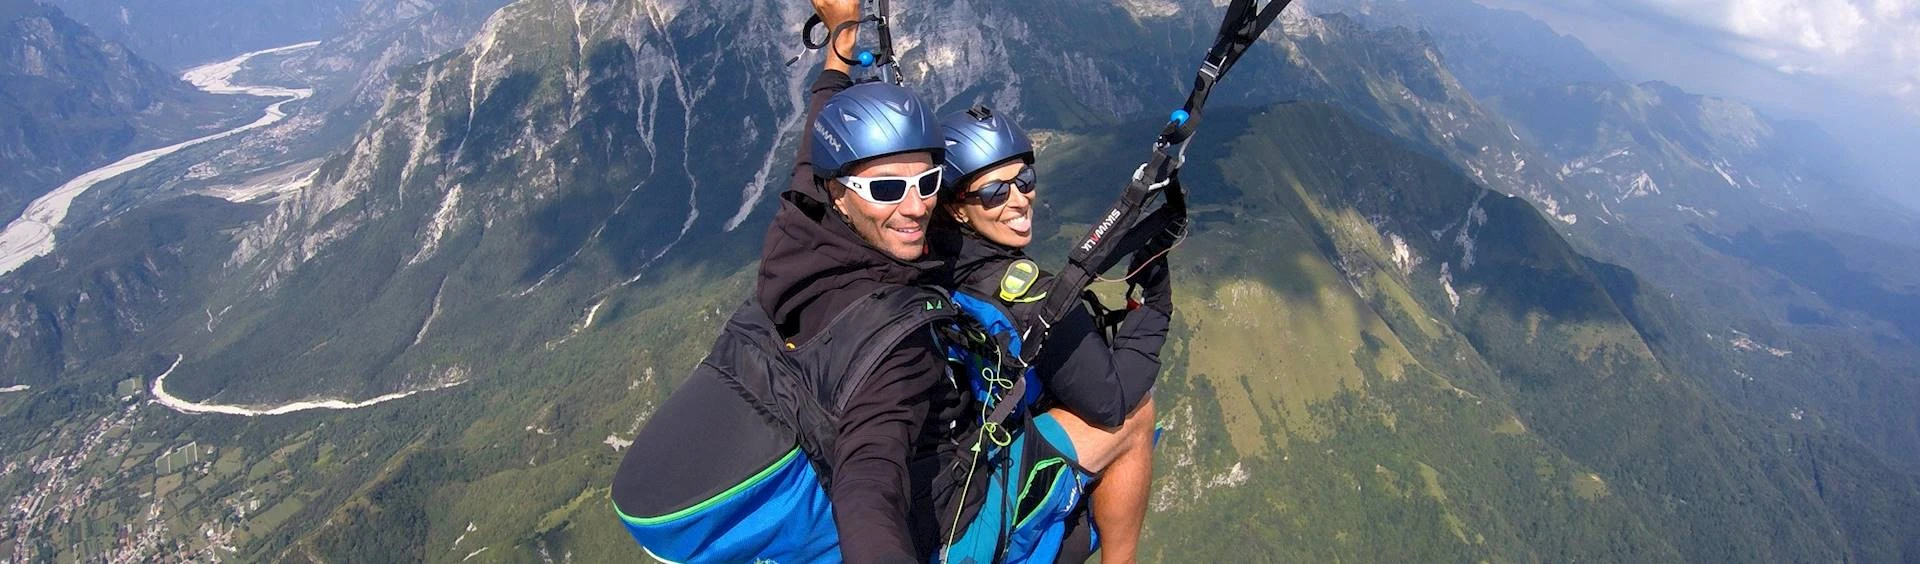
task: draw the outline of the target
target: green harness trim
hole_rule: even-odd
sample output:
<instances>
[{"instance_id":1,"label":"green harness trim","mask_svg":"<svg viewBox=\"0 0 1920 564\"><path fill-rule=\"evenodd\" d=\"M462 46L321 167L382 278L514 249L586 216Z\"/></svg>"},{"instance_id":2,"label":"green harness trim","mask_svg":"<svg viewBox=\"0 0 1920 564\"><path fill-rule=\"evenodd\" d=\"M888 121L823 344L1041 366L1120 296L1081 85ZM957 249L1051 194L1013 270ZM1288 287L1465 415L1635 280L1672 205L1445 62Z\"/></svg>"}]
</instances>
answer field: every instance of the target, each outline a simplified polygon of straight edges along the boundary
<instances>
[{"instance_id":1,"label":"green harness trim","mask_svg":"<svg viewBox=\"0 0 1920 564\"><path fill-rule=\"evenodd\" d=\"M1038 484L1040 476L1050 468L1066 466L1066 459L1055 457L1051 457L1040 461L1029 471L1018 495L1017 500L1025 500L1032 492L1032 488ZM1065 469L1063 468L1053 474L1053 479L1044 484L1047 494L1029 514L1017 516L1017 520L1013 528L1017 529L1025 525L1039 515L1037 508L1050 506L1057 495L1054 486L1054 482L1060 479Z\"/></svg>"},{"instance_id":2,"label":"green harness trim","mask_svg":"<svg viewBox=\"0 0 1920 564\"><path fill-rule=\"evenodd\" d=\"M743 481L716 495L690 507L660 517L637 517L626 514L616 506L616 511L625 522L643 526L670 522L701 511L722 502L763 481L769 476L801 455L801 449L796 447L780 459Z\"/></svg>"}]
</instances>

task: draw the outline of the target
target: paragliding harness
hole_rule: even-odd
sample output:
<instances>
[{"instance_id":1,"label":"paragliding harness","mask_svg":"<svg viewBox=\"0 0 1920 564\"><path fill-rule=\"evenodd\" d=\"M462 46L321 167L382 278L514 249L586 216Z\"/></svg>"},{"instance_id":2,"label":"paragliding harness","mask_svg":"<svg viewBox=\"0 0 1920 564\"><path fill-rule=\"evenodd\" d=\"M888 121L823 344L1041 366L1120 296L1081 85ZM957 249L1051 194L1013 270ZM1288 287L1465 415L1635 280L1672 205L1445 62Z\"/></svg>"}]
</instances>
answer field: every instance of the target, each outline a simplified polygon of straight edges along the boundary
<instances>
[{"instance_id":1,"label":"paragliding harness","mask_svg":"<svg viewBox=\"0 0 1920 564\"><path fill-rule=\"evenodd\" d=\"M656 483L652 503L617 507L630 534L654 557L671 562L808 561L837 559L839 539L827 494L840 415L886 357L912 334L928 330L947 357L955 381L981 408L1007 406L1015 413L1028 413L1039 391L1011 394L1012 383L1026 374L1003 374L1002 351L1019 352L1022 346L1004 310L980 297L925 287L896 286L872 292L844 308L819 333L802 344L785 341L756 299L743 303L731 317L707 356L667 402L673 403L684 390L720 387L729 402L745 402L748 433L732 448L756 450L736 457L726 468L712 468L701 483ZM1043 450L1013 429L994 427L956 476L965 480L955 501L954 530L941 554L957 562L991 562L1010 552L1050 562L1058 551L1081 483L1060 479L1065 460L1040 460ZM651 426L636 438L636 448L644 448ZM651 456L670 457L678 453L652 451ZM1039 472L1050 463L1054 474ZM703 414L720 417L718 408Z\"/></svg>"},{"instance_id":2,"label":"paragliding harness","mask_svg":"<svg viewBox=\"0 0 1920 564\"><path fill-rule=\"evenodd\" d=\"M817 13L810 16L802 28L802 43L808 51L826 48L830 55L849 65L875 69L877 75L867 80L885 80L897 85L903 84L904 78L901 74L895 54L891 33L890 0L865 0L864 18L843 23L825 31L825 36L818 41L814 39L816 31L825 27L825 23ZM834 48L834 38L847 30L856 28L868 22L875 25L876 45L874 49L862 50L850 57ZM786 66L791 66L800 59L802 55L795 55L786 62Z\"/></svg>"},{"instance_id":3,"label":"paragliding harness","mask_svg":"<svg viewBox=\"0 0 1920 564\"><path fill-rule=\"evenodd\" d=\"M939 562L1052 562L1063 553L1063 543L1073 526L1081 495L1093 479L1089 473L1075 471L1070 440L1050 418L1036 418L1033 409L1040 398L1040 387L1026 384L1034 379L1031 369L1013 364L1024 348L1015 320L1017 310L1032 303L1019 299L1039 272L1030 260L1015 261L996 289L959 287L952 293L953 302L975 322L946 337L951 365L970 374L972 396L981 410L970 439L961 441L962 455L952 462L962 488L952 506L953 516L936 556ZM1090 537L1083 551L1092 552ZM986 351L992 354L971 354L967 351Z\"/></svg>"},{"instance_id":4,"label":"paragliding harness","mask_svg":"<svg viewBox=\"0 0 1920 564\"><path fill-rule=\"evenodd\" d=\"M702 405L697 415L745 420L712 421L714 427L734 426L734 452L727 453L729 463L706 469L697 482L666 480L648 486L661 490L646 503L617 507L630 534L654 557L669 561L752 561L763 557L798 562L838 556L838 543L825 488L831 479L830 458L837 440L841 414L889 354L916 332L951 333L963 324L964 313L938 288L892 286L866 294L844 308L813 337L798 343L784 339L758 299L749 299L734 312L708 354L661 409L669 410L677 400ZM636 438L635 449L650 447L651 422ZM720 389L721 400L691 397L702 391ZM651 451L650 456L671 457L684 453Z\"/></svg>"}]
</instances>

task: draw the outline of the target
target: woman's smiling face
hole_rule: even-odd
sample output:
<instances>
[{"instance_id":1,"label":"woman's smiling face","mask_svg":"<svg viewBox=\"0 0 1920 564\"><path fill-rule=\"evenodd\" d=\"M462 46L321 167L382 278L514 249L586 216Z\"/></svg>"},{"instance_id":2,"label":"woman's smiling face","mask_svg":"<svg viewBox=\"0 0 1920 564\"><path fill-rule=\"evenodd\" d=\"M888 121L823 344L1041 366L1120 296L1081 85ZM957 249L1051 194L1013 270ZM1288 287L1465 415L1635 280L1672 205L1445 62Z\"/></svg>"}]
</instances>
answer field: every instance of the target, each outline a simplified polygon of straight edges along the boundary
<instances>
[{"instance_id":1,"label":"woman's smiling face","mask_svg":"<svg viewBox=\"0 0 1920 564\"><path fill-rule=\"evenodd\" d=\"M1011 248L1023 248L1031 243L1033 231L1032 215L1034 194L1009 186L1002 187L1007 193L1006 201L998 206L986 207L975 192L993 182L1011 182L1030 166L1019 160L1012 160L982 171L969 180L961 197L948 205L948 210L959 223L969 226L989 241Z\"/></svg>"}]
</instances>

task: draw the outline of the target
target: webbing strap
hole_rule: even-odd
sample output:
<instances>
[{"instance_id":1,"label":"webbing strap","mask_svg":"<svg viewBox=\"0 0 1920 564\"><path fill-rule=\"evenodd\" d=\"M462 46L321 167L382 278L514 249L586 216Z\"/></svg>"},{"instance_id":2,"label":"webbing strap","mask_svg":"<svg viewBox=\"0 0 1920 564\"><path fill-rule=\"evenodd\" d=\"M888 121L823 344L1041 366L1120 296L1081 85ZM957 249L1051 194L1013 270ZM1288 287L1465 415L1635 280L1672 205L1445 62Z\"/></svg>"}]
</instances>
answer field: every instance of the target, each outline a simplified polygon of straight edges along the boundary
<instances>
[{"instance_id":1,"label":"webbing strap","mask_svg":"<svg viewBox=\"0 0 1920 564\"><path fill-rule=\"evenodd\" d=\"M992 410L987 414L982 427L971 442L972 448L978 449L983 447L982 442L988 440L991 430L1004 424L1013 414L1015 407L1022 404L1021 398L1026 395L1029 384L1029 379L1025 377L1025 370L1021 368L1019 377L1015 378L1013 386L1009 390L994 406Z\"/></svg>"},{"instance_id":2,"label":"webbing strap","mask_svg":"<svg viewBox=\"0 0 1920 564\"><path fill-rule=\"evenodd\" d=\"M891 82L896 85L902 85L904 79L900 71L894 48L890 24L890 0L869 0L869 7L876 24L877 46L875 61L872 65L879 69L881 79Z\"/></svg>"},{"instance_id":3,"label":"webbing strap","mask_svg":"<svg viewBox=\"0 0 1920 564\"><path fill-rule=\"evenodd\" d=\"M897 85L903 85L903 75L900 71L894 50L890 21L890 0L865 0L866 17L846 22L827 30L824 39L814 41L814 30L819 29L825 23L817 13L810 15L802 27L802 44L808 50L819 50L825 48L831 56L850 66L876 68L879 76L871 80L884 80ZM834 49L834 38L841 33L870 22L875 24L876 40L876 49L859 52L851 57ZM788 67L799 61L801 55L795 55L785 62Z\"/></svg>"},{"instance_id":4,"label":"webbing strap","mask_svg":"<svg viewBox=\"0 0 1920 564\"><path fill-rule=\"evenodd\" d=\"M1157 253L1170 244L1168 233L1184 233L1187 221L1185 195L1176 178L1183 163L1185 143L1193 137L1206 102L1215 85L1289 5L1292 0L1230 0L1214 42L1196 76L1195 83L1181 109L1175 112L1155 143L1151 157L1131 179L1121 197L1070 251L1067 265L1056 278L1033 318L1027 320L1020 364L1029 366L1044 345L1048 331L1073 307L1077 307L1082 292L1102 273L1110 269L1122 258L1144 250ZM1166 194L1166 204L1145 220L1140 219L1148 203L1158 194Z\"/></svg>"},{"instance_id":5,"label":"webbing strap","mask_svg":"<svg viewBox=\"0 0 1920 564\"><path fill-rule=\"evenodd\" d=\"M927 328L939 321L952 319L959 315L942 289L907 286L894 286L872 294L868 299L854 303L843 310L844 321L838 317L827 327L838 329L842 324L865 334L847 335L855 340L857 352L847 366L846 378L828 404L837 413L842 413L852 398L874 374L881 363L913 332Z\"/></svg>"},{"instance_id":6,"label":"webbing strap","mask_svg":"<svg viewBox=\"0 0 1920 564\"><path fill-rule=\"evenodd\" d=\"M1056 278L1046 297L1035 310L1035 319L1025 320L1021 365L1026 366L1036 359L1050 328L1080 303L1081 294L1100 274L1109 270L1123 258L1137 251L1160 232L1142 229L1139 220L1149 199L1160 190L1148 176L1172 175L1177 167L1174 157L1157 147L1153 159L1128 185L1120 200L1116 202L1095 226L1070 252L1067 265ZM1184 218L1184 209L1179 209L1180 215Z\"/></svg>"},{"instance_id":7,"label":"webbing strap","mask_svg":"<svg viewBox=\"0 0 1920 564\"><path fill-rule=\"evenodd\" d=\"M1263 6L1255 0L1232 0L1228 6L1215 40L1195 78L1194 85L1181 109L1175 112L1158 140L1163 145L1180 145L1187 141L1197 129L1198 120L1215 85L1278 17L1293 0L1268 0Z\"/></svg>"},{"instance_id":8,"label":"webbing strap","mask_svg":"<svg viewBox=\"0 0 1920 564\"><path fill-rule=\"evenodd\" d=\"M1263 5L1254 0L1231 0L1213 45L1182 108L1176 111L1156 142L1151 157L1130 180L1120 199L1070 251L1067 266L1054 278L1028 319L1016 320L1017 326L1024 328L1022 349L1015 370L1019 375L1007 397L1016 401L999 401L986 416L982 427L969 442L974 449L982 448L990 431L1008 422L1029 385L1026 370L1038 356L1053 325L1081 303L1083 293L1100 274L1110 269L1122 258L1138 252L1160 253L1168 249L1187 226L1185 192L1176 179L1183 162L1185 145L1197 129L1198 119L1214 86L1292 1L1270 0ZM1156 194L1166 194L1164 206L1142 219L1142 211ZM890 54L891 44L881 19L882 45ZM1003 558L1006 538L1003 531L999 553L995 558ZM877 0L884 11L886 0ZM897 65L893 70L898 83Z\"/></svg>"}]
</instances>

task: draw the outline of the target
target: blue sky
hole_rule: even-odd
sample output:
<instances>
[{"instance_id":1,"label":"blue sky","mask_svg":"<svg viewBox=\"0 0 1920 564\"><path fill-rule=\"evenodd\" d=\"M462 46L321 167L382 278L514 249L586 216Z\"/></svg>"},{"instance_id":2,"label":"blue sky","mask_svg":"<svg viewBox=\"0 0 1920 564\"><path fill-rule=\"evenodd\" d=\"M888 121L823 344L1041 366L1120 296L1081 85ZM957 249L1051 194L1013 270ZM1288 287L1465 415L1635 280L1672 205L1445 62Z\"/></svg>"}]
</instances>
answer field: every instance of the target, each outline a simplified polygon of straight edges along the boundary
<instances>
[{"instance_id":1,"label":"blue sky","mask_svg":"<svg viewBox=\"0 0 1920 564\"><path fill-rule=\"evenodd\" d=\"M1911 205L1920 204L1920 0L1477 0L1485 5L1523 11L1580 40L1629 80L1662 80L1696 93L1748 100L1776 117L1807 119L1820 124L1843 143L1875 185Z\"/></svg>"}]
</instances>

